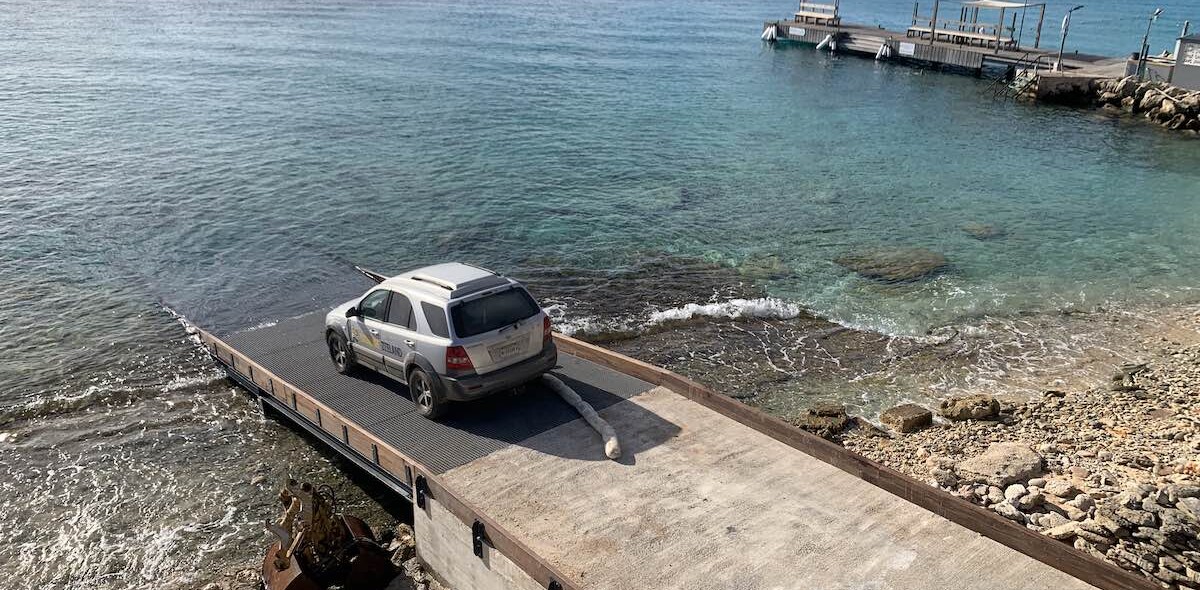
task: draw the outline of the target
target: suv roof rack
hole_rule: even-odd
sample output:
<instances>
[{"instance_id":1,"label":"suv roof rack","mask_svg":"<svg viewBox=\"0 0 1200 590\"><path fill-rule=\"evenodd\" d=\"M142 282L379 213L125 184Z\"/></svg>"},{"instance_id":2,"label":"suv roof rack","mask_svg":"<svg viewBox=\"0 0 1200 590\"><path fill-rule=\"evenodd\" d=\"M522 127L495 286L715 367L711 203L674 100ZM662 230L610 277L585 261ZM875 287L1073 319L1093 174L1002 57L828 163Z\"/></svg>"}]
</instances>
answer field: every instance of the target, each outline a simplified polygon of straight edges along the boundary
<instances>
[{"instance_id":1,"label":"suv roof rack","mask_svg":"<svg viewBox=\"0 0 1200 590\"><path fill-rule=\"evenodd\" d=\"M439 279L426 275L417 274L410 276L411 280L421 282L426 282L437 286L452 292L455 290L455 285Z\"/></svg>"}]
</instances>

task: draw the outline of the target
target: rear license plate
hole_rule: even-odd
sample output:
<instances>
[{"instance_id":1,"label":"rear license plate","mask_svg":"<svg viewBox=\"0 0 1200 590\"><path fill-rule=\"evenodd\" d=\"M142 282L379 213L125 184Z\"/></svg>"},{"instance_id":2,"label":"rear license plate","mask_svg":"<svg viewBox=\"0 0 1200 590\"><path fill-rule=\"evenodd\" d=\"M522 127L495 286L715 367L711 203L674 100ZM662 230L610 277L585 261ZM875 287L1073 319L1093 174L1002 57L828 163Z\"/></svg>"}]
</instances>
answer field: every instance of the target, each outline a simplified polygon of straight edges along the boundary
<instances>
[{"instance_id":1,"label":"rear license plate","mask_svg":"<svg viewBox=\"0 0 1200 590\"><path fill-rule=\"evenodd\" d=\"M489 349L489 353L493 362L501 362L511 358L519 354L522 348L522 341L517 341L495 346Z\"/></svg>"}]
</instances>

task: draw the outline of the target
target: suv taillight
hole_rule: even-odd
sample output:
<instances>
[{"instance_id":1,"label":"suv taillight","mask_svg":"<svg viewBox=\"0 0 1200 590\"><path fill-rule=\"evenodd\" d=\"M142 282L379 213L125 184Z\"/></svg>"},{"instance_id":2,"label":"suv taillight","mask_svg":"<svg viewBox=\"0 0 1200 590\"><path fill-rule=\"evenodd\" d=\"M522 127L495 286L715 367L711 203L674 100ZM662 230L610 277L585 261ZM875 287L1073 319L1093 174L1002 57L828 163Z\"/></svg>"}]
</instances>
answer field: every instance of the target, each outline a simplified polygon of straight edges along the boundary
<instances>
[{"instance_id":1,"label":"suv taillight","mask_svg":"<svg viewBox=\"0 0 1200 590\"><path fill-rule=\"evenodd\" d=\"M552 336L552 327L551 320L548 315L544 316L543 329L543 344L547 343L551 340Z\"/></svg>"},{"instance_id":2,"label":"suv taillight","mask_svg":"<svg viewBox=\"0 0 1200 590\"><path fill-rule=\"evenodd\" d=\"M471 370L474 368L471 360L463 346L453 346L446 349L445 363L447 370Z\"/></svg>"}]
</instances>

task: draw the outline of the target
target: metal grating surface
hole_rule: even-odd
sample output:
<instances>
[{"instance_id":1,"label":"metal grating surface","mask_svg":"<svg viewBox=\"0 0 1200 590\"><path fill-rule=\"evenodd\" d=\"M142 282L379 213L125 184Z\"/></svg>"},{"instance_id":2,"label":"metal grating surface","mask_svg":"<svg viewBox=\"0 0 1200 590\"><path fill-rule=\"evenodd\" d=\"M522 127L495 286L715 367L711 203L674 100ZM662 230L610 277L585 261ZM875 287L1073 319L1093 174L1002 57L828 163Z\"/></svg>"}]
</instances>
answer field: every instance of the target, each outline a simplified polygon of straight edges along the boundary
<instances>
[{"instance_id":1,"label":"metal grating surface","mask_svg":"<svg viewBox=\"0 0 1200 590\"><path fill-rule=\"evenodd\" d=\"M241 332L224 338L227 343L291 384L358 423L408 456L439 473L467 463L545 431L579 418L578 414L549 389L533 383L523 395L500 394L474 403L457 405L450 415L438 422L428 420L416 413L406 387L388 378L364 370L352 377L336 374L326 353L322 311L283 321L275 325ZM554 373L598 410L651 389L651 384L581 359L560 354L560 366Z\"/></svg>"}]
</instances>

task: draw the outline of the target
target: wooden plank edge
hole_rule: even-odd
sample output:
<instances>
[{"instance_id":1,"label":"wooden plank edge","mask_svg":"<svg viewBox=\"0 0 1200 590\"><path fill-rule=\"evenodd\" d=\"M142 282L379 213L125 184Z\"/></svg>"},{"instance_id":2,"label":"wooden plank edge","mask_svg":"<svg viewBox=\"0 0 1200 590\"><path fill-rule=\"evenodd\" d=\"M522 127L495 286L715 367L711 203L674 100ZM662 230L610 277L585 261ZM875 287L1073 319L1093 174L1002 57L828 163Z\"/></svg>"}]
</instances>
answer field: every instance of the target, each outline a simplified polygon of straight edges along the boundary
<instances>
[{"instance_id":1,"label":"wooden plank edge","mask_svg":"<svg viewBox=\"0 0 1200 590\"><path fill-rule=\"evenodd\" d=\"M591 361L650 383L668 388L712 410L925 509L1076 578L1104 590L1157 590L1159 586L1147 579L1068 545L1014 523L985 508L964 500L792 425L776 417L715 392L692 380L663 368L555 332L554 339L560 352Z\"/></svg>"},{"instance_id":2,"label":"wooden plank edge","mask_svg":"<svg viewBox=\"0 0 1200 590\"><path fill-rule=\"evenodd\" d=\"M219 362L233 369L239 360L244 366L252 367L257 378L259 371L270 380L277 389L290 390L321 410L322 415L331 417L355 430L380 450L392 453L411 469L414 480L418 476L424 477L433 499L441 503L469 529L476 520L484 524L489 544L541 585L548 587L551 581L557 581L563 590L579 590L579 586L564 576L553 566L495 521L453 493L431 469L401 452L356 423L276 375L212 334L201 329L196 329L201 343ZM393 474L401 480L405 480L404 474ZM249 375L241 374L248 379L257 384Z\"/></svg>"}]
</instances>

